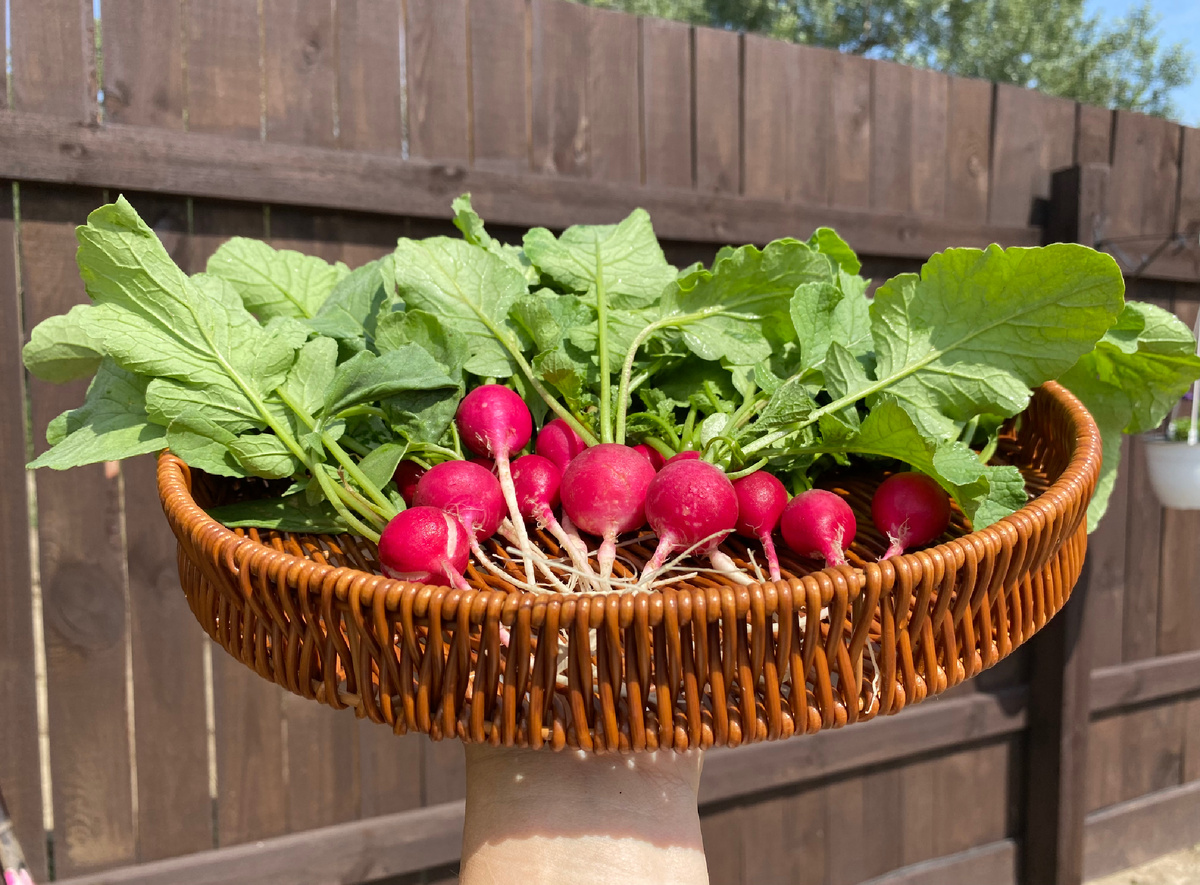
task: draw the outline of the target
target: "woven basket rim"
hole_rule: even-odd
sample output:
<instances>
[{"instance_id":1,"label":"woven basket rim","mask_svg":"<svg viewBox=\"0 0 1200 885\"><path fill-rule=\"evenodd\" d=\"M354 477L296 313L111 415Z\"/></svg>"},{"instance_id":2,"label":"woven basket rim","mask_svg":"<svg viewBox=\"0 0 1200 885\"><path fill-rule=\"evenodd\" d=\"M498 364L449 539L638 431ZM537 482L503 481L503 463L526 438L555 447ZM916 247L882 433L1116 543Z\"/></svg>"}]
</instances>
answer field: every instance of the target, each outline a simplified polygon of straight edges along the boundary
<instances>
[{"instance_id":1,"label":"woven basket rim","mask_svg":"<svg viewBox=\"0 0 1200 885\"><path fill-rule=\"evenodd\" d=\"M174 512L184 530L205 548L219 551L227 567L246 566L279 575L302 568L312 593L332 579L335 583L335 595L344 600L353 597L362 608L373 607L376 593L384 593L384 608L395 612L406 595L435 593L453 596L470 608L472 623L494 606L507 609L560 605L584 596L601 599L625 597L656 609L668 598L733 590L739 612L749 606L750 588L760 586L766 615L775 614L780 590L798 591L799 578L756 582L750 586L730 582L723 587L689 591L676 589L628 590L582 594L509 592L490 587L459 590L447 586L407 582L349 567L324 564L270 547L246 535L240 536L208 515L194 500L189 487L190 467L167 449L159 455L158 485L160 500L169 519ZM846 582L852 600L867 583L869 574L876 570L885 588L893 585L887 573L925 568L931 554L937 551L961 568L969 545L1002 546L1002 534L1009 534L1016 541L1025 541L1058 505L1090 493L1098 478L1101 461L1101 439L1094 419L1074 394L1055 381L1047 381L1040 387L1066 412L1075 432L1075 444L1069 464L1046 490L1017 511L988 526L931 547L895 556L884 562L867 562L862 569L847 565L826 568L809 574L822 584L822 596L832 595L833 584ZM606 606L595 606L597 613Z\"/></svg>"}]
</instances>

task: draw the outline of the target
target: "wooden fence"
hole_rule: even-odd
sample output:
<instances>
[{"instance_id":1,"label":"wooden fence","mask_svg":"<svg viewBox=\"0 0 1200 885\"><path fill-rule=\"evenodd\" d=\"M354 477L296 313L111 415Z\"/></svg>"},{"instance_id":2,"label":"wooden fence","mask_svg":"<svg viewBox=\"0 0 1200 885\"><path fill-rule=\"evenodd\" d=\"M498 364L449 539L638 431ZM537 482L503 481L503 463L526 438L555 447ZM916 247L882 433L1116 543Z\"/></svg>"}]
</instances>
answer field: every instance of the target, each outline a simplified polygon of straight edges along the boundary
<instances>
[{"instance_id":1,"label":"wooden fence","mask_svg":"<svg viewBox=\"0 0 1200 885\"><path fill-rule=\"evenodd\" d=\"M36 322L86 299L74 267L73 226L118 191L129 197L185 269L198 271L221 239L241 233L356 265L387 251L397 236L446 232L450 198L465 190L501 235L519 226L611 221L642 204L677 264L712 256L718 245L800 234L831 223L865 256L868 274L887 276L948 245L1039 244L1050 227L1068 239L1105 240L1131 267L1168 235L1200 224L1200 133L1168 122L812 48L539 0L102 0L98 41L91 0L9 0L11 72L0 70L0 481L0 779L36 876L76 882L431 882L451 878L458 856L464 786L461 745L410 738L284 693L206 644L178 589L174 545L156 504L150 459L28 477L23 466L53 416L82 400L82 386L50 387L23 375L18 348ZM1200 514L1162 510L1148 488L1139 443L1131 441L1109 516L1091 542L1089 590L1044 640L948 695L887 720L794 741L710 753L702 786L703 822L713 883L1069 883L1200 839ZM1200 297L1198 250L1168 248L1129 289L1192 320Z\"/></svg>"}]
</instances>

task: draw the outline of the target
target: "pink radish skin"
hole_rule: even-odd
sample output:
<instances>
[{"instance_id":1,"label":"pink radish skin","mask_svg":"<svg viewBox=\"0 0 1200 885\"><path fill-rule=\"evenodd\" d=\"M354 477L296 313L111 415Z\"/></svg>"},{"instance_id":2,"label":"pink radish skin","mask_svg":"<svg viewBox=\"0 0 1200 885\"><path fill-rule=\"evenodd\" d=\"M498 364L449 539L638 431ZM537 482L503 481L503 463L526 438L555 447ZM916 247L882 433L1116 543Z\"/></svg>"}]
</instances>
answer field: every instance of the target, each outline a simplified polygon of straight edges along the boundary
<instances>
[{"instance_id":1,"label":"pink radish skin","mask_svg":"<svg viewBox=\"0 0 1200 885\"><path fill-rule=\"evenodd\" d=\"M573 523L588 532L602 537L598 558L601 579L609 578L616 553L616 539L618 534L640 528L645 522L644 507L647 489L655 477L655 471L646 458L629 447L610 443L603 443L586 449L571 461L562 477L561 494L563 509Z\"/></svg>"},{"instance_id":2,"label":"pink radish skin","mask_svg":"<svg viewBox=\"0 0 1200 885\"><path fill-rule=\"evenodd\" d=\"M488 538L496 532L504 516L505 506L499 482L487 469L467 461L447 461L432 467L417 482L413 504L418 507L432 507L446 512L457 519L472 535L475 540Z\"/></svg>"},{"instance_id":3,"label":"pink radish skin","mask_svg":"<svg viewBox=\"0 0 1200 885\"><path fill-rule=\"evenodd\" d=\"M638 444L632 448L647 459L656 471L660 470L664 466L665 461L662 455L656 449L644 444Z\"/></svg>"},{"instance_id":4,"label":"pink radish skin","mask_svg":"<svg viewBox=\"0 0 1200 885\"><path fill-rule=\"evenodd\" d=\"M416 506L403 511L391 520L382 532L378 546L380 562L385 575L394 579L422 583L445 583L460 589L471 589L461 574L467 565L470 540L469 534L457 520L442 510L426 506Z\"/></svg>"},{"instance_id":5,"label":"pink radish skin","mask_svg":"<svg viewBox=\"0 0 1200 885\"><path fill-rule=\"evenodd\" d=\"M545 425L538 434L535 446L535 453L548 459L558 467L561 472L565 472L567 466L572 459L587 448L583 440L565 420L556 418Z\"/></svg>"},{"instance_id":6,"label":"pink radish skin","mask_svg":"<svg viewBox=\"0 0 1200 885\"><path fill-rule=\"evenodd\" d=\"M807 557L824 557L827 567L846 564L845 551L856 535L856 520L850 507L840 496L826 490L812 489L794 497L784 509L780 521L780 529L786 543L794 552Z\"/></svg>"},{"instance_id":7,"label":"pink radish skin","mask_svg":"<svg viewBox=\"0 0 1200 885\"><path fill-rule=\"evenodd\" d=\"M412 460L404 460L399 463L394 474L393 479L402 498L407 506L412 506L417 483L427 470Z\"/></svg>"},{"instance_id":8,"label":"pink radish skin","mask_svg":"<svg viewBox=\"0 0 1200 885\"><path fill-rule=\"evenodd\" d=\"M517 532L517 545L521 552L527 580L530 585L534 584L532 553L524 521L521 517L511 476L510 458L530 442L533 429L532 417L527 406L517 393L501 385L492 384L475 388L462 399L456 414L456 423L464 445L477 455L493 458L502 495Z\"/></svg>"},{"instance_id":9,"label":"pink radish skin","mask_svg":"<svg viewBox=\"0 0 1200 885\"><path fill-rule=\"evenodd\" d=\"M646 565L643 577L660 568L672 552L700 545L694 552L708 556L735 527L738 517L738 499L732 483L718 467L700 460L682 460L664 465L647 488L645 507L647 520L660 540L653 556Z\"/></svg>"},{"instance_id":10,"label":"pink radish skin","mask_svg":"<svg viewBox=\"0 0 1200 885\"><path fill-rule=\"evenodd\" d=\"M699 460L701 456L699 451L693 450L684 450L666 459L665 464L669 464L681 461L694 460Z\"/></svg>"},{"instance_id":11,"label":"pink radish skin","mask_svg":"<svg viewBox=\"0 0 1200 885\"><path fill-rule=\"evenodd\" d=\"M738 519L735 529L738 534L760 540L767 559L770 581L782 580L772 535L788 502L787 490L775 476L759 470L736 481L733 485L738 501Z\"/></svg>"},{"instance_id":12,"label":"pink radish skin","mask_svg":"<svg viewBox=\"0 0 1200 885\"><path fill-rule=\"evenodd\" d=\"M903 472L889 477L878 488L872 500L872 519L877 529L888 537L889 546L881 561L901 553L908 548L926 545L936 539L948 528L951 517L950 497L937 482L927 475L915 472Z\"/></svg>"},{"instance_id":13,"label":"pink radish skin","mask_svg":"<svg viewBox=\"0 0 1200 885\"><path fill-rule=\"evenodd\" d=\"M529 520L545 521L547 512L553 520L553 509L558 506L560 499L561 472L550 459L534 454L521 456L513 462L511 468L517 501L522 517Z\"/></svg>"}]
</instances>

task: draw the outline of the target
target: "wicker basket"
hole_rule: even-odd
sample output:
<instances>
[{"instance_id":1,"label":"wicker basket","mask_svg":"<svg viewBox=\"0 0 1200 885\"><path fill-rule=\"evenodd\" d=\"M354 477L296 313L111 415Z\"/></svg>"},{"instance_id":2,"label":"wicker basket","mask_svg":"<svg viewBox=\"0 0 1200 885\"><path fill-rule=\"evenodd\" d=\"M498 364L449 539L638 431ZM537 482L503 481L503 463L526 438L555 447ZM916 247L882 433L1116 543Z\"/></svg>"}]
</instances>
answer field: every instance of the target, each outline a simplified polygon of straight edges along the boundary
<instances>
[{"instance_id":1,"label":"wicker basket","mask_svg":"<svg viewBox=\"0 0 1200 885\"><path fill-rule=\"evenodd\" d=\"M815 732L895 712L973 676L1008 655L1061 608L1080 574L1086 547L1085 514L1102 458L1098 433L1089 415L1069 392L1052 382L1037 391L1030 406L1004 437L997 457L1021 467L1033 498L1023 509L988 528L970 533L958 512L941 545L877 563L885 544L869 523L869 498L883 474L839 477L829 486L847 496L860 520L849 566L821 570L816 562L784 555L785 581L738 585L704 574L661 590L594 595L526 594L491 575L468 571L472 591L408 584L378 575L374 547L358 538L231 531L209 518L201 507L252 494L257 487L204 477L167 452L159 460L158 484L165 511L179 542L181 583L201 626L234 657L292 692L409 732L496 744L603 751L726 746ZM743 568L752 569L747 547L733 540L723 547ZM623 549L634 568L653 551L636 543ZM540 542L556 553L552 539L538 534Z\"/></svg>"}]
</instances>

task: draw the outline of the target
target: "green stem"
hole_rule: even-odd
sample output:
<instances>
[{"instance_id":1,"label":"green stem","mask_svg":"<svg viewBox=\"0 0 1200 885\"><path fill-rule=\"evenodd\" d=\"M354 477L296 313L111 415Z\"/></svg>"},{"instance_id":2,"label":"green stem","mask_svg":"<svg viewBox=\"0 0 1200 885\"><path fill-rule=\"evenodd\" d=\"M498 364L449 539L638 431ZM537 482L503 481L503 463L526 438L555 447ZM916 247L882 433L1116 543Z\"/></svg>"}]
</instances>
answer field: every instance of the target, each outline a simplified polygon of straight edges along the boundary
<instances>
[{"instance_id":1,"label":"green stem","mask_svg":"<svg viewBox=\"0 0 1200 885\"><path fill-rule=\"evenodd\" d=\"M681 436L681 449L687 449L694 448L692 444L697 413L696 406L691 406L686 416Z\"/></svg>"},{"instance_id":2,"label":"green stem","mask_svg":"<svg viewBox=\"0 0 1200 885\"><path fill-rule=\"evenodd\" d=\"M596 303L597 311L600 388L600 412L599 416L601 440L605 443L611 443L615 440L612 422L611 409L610 376L609 356L607 346L607 299L603 274L601 270L599 253L597 249L596 286ZM617 441L623 442L623 436Z\"/></svg>"},{"instance_id":3,"label":"green stem","mask_svg":"<svg viewBox=\"0 0 1200 885\"><path fill-rule=\"evenodd\" d=\"M362 536L377 544L380 539L380 534L364 524L349 512L342 500L337 486L333 484L323 469L323 465L316 465L313 474L325 495L335 509L348 525Z\"/></svg>"},{"instance_id":4,"label":"green stem","mask_svg":"<svg viewBox=\"0 0 1200 885\"><path fill-rule=\"evenodd\" d=\"M381 409L377 407L364 404L359 404L341 412L335 417L342 418L365 416L372 416L386 419L386 413Z\"/></svg>"},{"instance_id":5,"label":"green stem","mask_svg":"<svg viewBox=\"0 0 1200 885\"><path fill-rule=\"evenodd\" d=\"M673 448L671 454L674 454L680 444L679 438L673 426L660 416L647 412L639 412L629 417L642 417L655 424L667 434L670 440L670 444Z\"/></svg>"},{"instance_id":6,"label":"green stem","mask_svg":"<svg viewBox=\"0 0 1200 885\"><path fill-rule=\"evenodd\" d=\"M344 446L364 458L371 451L365 446L349 436L344 436L342 439Z\"/></svg>"}]
</instances>

